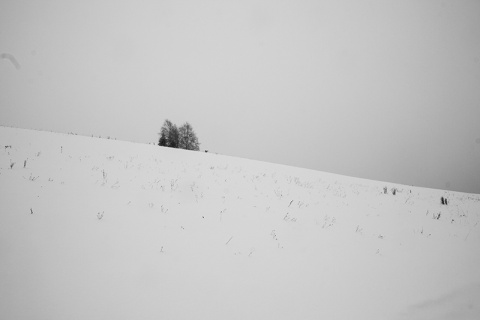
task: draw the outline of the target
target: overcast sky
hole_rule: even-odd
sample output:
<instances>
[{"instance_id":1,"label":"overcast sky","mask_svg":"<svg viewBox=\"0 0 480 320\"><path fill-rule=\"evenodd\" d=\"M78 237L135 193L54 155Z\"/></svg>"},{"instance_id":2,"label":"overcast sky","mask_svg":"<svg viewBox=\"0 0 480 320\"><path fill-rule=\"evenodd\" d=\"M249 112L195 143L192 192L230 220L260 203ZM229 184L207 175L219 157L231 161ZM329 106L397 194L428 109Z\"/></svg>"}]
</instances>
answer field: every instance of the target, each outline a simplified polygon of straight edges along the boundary
<instances>
[{"instance_id":1,"label":"overcast sky","mask_svg":"<svg viewBox=\"0 0 480 320\"><path fill-rule=\"evenodd\" d=\"M179 125L186 121L192 124L204 149L219 153L371 179L467 192L480 193L480 1L404 1L298 1L118 1L33 1L1 0L0 9L0 125L115 137L122 140L156 143L161 125L166 118Z\"/></svg>"}]
</instances>

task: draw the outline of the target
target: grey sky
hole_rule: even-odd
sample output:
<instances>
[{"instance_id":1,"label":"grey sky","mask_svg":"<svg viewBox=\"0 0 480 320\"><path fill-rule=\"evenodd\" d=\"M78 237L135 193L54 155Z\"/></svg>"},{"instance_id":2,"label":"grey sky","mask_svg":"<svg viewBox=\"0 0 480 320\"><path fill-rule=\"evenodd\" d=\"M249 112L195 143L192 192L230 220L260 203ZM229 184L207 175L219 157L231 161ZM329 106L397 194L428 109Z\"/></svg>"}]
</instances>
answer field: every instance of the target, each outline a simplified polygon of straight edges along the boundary
<instances>
[{"instance_id":1,"label":"grey sky","mask_svg":"<svg viewBox=\"0 0 480 320\"><path fill-rule=\"evenodd\" d=\"M480 193L480 1L150 1L4 1L0 1L0 53L13 55L21 68L17 68L8 58L0 59L0 125L107 136L138 142L156 142L161 124L167 118L178 124L189 121L197 132L202 148L220 153L372 179L468 192Z\"/></svg>"}]
</instances>

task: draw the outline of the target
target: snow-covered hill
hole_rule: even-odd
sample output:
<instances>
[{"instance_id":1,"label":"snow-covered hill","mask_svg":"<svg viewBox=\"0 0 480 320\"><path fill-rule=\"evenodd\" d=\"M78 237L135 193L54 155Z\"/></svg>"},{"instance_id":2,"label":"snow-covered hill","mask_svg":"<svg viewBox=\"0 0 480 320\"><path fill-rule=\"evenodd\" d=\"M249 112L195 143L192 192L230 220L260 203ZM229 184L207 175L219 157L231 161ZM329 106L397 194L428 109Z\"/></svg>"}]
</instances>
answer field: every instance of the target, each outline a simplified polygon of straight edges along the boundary
<instances>
[{"instance_id":1,"label":"snow-covered hill","mask_svg":"<svg viewBox=\"0 0 480 320\"><path fill-rule=\"evenodd\" d=\"M0 127L0 319L474 319L480 319L480 195L443 191L354 178L309 170L219 155L102 139Z\"/></svg>"}]
</instances>

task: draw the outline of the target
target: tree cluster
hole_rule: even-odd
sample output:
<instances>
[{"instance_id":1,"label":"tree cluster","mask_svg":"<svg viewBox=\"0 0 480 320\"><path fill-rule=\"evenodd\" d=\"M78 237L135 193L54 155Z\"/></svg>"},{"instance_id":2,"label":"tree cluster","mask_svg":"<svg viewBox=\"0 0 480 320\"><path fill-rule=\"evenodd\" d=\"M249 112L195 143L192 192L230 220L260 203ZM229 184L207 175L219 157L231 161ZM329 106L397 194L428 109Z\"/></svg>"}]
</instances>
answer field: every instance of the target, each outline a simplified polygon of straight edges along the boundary
<instances>
[{"instance_id":1,"label":"tree cluster","mask_svg":"<svg viewBox=\"0 0 480 320\"><path fill-rule=\"evenodd\" d=\"M169 120L167 118L161 128L159 141L158 145L163 146L182 149L198 151L200 143L199 145L198 139L192 127L187 121L179 128Z\"/></svg>"}]
</instances>

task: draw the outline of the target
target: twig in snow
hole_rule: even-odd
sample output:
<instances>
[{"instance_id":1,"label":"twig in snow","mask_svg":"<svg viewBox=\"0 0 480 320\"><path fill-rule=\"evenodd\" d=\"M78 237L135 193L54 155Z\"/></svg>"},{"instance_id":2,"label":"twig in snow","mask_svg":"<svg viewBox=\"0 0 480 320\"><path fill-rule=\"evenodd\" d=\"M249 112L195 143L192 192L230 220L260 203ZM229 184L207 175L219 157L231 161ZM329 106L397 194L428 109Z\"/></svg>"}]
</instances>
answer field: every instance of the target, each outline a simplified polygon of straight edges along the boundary
<instances>
[{"instance_id":1,"label":"twig in snow","mask_svg":"<svg viewBox=\"0 0 480 320\"><path fill-rule=\"evenodd\" d=\"M227 242L226 241L225 245L229 245L227 244L232 240L233 236L231 236Z\"/></svg>"},{"instance_id":2,"label":"twig in snow","mask_svg":"<svg viewBox=\"0 0 480 320\"><path fill-rule=\"evenodd\" d=\"M271 234L270 234L274 240L278 240L275 230L272 230Z\"/></svg>"},{"instance_id":3,"label":"twig in snow","mask_svg":"<svg viewBox=\"0 0 480 320\"><path fill-rule=\"evenodd\" d=\"M363 228L360 228L358 224L357 226L356 231L356 233L358 233L362 234Z\"/></svg>"}]
</instances>

